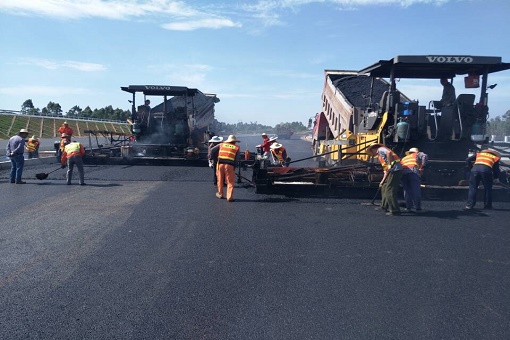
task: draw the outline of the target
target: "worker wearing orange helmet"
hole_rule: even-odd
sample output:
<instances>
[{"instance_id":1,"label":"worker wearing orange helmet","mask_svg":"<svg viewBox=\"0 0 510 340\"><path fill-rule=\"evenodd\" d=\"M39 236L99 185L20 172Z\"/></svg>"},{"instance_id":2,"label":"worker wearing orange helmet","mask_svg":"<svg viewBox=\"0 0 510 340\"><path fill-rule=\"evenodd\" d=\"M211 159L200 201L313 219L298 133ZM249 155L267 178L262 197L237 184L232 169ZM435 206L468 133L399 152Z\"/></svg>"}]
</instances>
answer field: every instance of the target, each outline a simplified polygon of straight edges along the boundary
<instances>
[{"instance_id":1,"label":"worker wearing orange helmet","mask_svg":"<svg viewBox=\"0 0 510 340\"><path fill-rule=\"evenodd\" d=\"M226 179L227 189L226 195L227 201L232 202L233 198L235 174L235 165L238 161L240 147L236 143L240 142L234 135L230 135L227 140L219 144L211 149L211 153L212 157L218 156L217 173L217 188L216 197L220 198L224 198L223 184Z\"/></svg>"}]
</instances>

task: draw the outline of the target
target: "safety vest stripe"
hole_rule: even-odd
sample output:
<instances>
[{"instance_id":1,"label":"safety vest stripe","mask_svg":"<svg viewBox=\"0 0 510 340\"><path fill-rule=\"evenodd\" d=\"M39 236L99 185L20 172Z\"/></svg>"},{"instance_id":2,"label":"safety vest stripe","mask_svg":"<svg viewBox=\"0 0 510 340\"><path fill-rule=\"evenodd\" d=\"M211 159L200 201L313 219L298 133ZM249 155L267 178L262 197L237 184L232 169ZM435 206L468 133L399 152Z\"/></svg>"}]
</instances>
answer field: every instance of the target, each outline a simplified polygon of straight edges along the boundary
<instances>
[{"instance_id":1,"label":"safety vest stripe","mask_svg":"<svg viewBox=\"0 0 510 340\"><path fill-rule=\"evenodd\" d=\"M417 158L417 153L413 153L402 158L401 162L400 162L402 166L409 169L414 169L412 168L418 167Z\"/></svg>"},{"instance_id":2,"label":"safety vest stripe","mask_svg":"<svg viewBox=\"0 0 510 340\"><path fill-rule=\"evenodd\" d=\"M386 163L386 162L379 154L378 156L379 160L382 166L384 171L388 171L391 166L390 164ZM399 162L400 160L400 158L391 150L387 149L389 154L391 154L393 161L391 162Z\"/></svg>"},{"instance_id":3,"label":"safety vest stripe","mask_svg":"<svg viewBox=\"0 0 510 340\"><path fill-rule=\"evenodd\" d=\"M476 159L474 164L480 164L488 166L492 168L496 162L500 159L499 157L490 153L482 152L481 152L476 155Z\"/></svg>"},{"instance_id":4,"label":"safety vest stripe","mask_svg":"<svg viewBox=\"0 0 510 340\"><path fill-rule=\"evenodd\" d=\"M226 161L229 163L232 162L232 164L235 160L236 154L239 149L240 148L236 145L231 144L227 143L222 143L220 146L218 158L220 162L221 160Z\"/></svg>"}]
</instances>

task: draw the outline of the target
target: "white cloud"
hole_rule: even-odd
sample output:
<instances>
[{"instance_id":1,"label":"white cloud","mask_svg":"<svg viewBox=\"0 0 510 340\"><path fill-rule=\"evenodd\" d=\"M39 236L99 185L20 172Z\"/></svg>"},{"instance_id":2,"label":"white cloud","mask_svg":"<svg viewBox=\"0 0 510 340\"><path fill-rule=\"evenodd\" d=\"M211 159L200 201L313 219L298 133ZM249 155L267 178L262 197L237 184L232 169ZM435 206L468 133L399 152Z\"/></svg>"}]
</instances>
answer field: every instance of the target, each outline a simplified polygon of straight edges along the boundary
<instances>
[{"instance_id":1,"label":"white cloud","mask_svg":"<svg viewBox=\"0 0 510 340\"><path fill-rule=\"evenodd\" d=\"M203 28L218 29L225 27L241 27L241 24L232 21L228 19L218 18L211 19L207 19L187 21L178 22L170 23L162 25L163 28L169 30L187 31L199 29Z\"/></svg>"},{"instance_id":2,"label":"white cloud","mask_svg":"<svg viewBox=\"0 0 510 340\"><path fill-rule=\"evenodd\" d=\"M63 68L68 68L77 70L85 72L94 72L107 70L105 66L101 64L83 62L75 61L66 61L58 62L40 58L25 58L20 63L24 65L33 65L44 68L50 70L55 70Z\"/></svg>"},{"instance_id":3,"label":"white cloud","mask_svg":"<svg viewBox=\"0 0 510 340\"><path fill-rule=\"evenodd\" d=\"M186 86L189 87L203 88L205 86L208 72L214 69L210 66L205 64L160 64L148 66L148 69L159 75L162 74L169 74L167 81L173 84Z\"/></svg>"},{"instance_id":4,"label":"white cloud","mask_svg":"<svg viewBox=\"0 0 510 340\"><path fill-rule=\"evenodd\" d=\"M265 27L283 24L280 13L284 12L286 10L296 10L305 5L314 4L334 5L342 9L351 9L359 7L375 5L399 5L405 7L417 4L425 4L442 5L452 0L260 0L254 4L241 6L245 11L252 13L253 17L261 21ZM467 0L457 0L460 1L469 1Z\"/></svg>"},{"instance_id":5,"label":"white cloud","mask_svg":"<svg viewBox=\"0 0 510 340\"><path fill-rule=\"evenodd\" d=\"M51 97L69 95L81 95L90 94L91 92L89 89L76 87L63 87L41 86L17 86L13 87L0 87L0 93L7 95L18 96L24 96L28 98L32 96L49 96Z\"/></svg>"},{"instance_id":6,"label":"white cloud","mask_svg":"<svg viewBox=\"0 0 510 340\"><path fill-rule=\"evenodd\" d=\"M143 1L135 0L112 0L110 1L100 0L0 0L0 11L7 12L19 15L36 15L67 19L76 19L90 17L94 17L110 19L128 19L131 17L141 17L155 15L175 15L181 17L187 17L196 15L200 12L187 5L182 1L156 0Z\"/></svg>"}]
</instances>

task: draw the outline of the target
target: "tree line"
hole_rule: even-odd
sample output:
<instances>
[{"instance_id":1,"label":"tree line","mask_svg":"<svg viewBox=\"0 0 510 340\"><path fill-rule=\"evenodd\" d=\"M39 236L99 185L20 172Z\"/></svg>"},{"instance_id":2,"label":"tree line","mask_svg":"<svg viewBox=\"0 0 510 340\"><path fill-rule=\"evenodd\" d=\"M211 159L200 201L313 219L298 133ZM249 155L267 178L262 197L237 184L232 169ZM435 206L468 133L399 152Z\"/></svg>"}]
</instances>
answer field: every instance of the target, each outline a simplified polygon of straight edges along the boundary
<instances>
[{"instance_id":1,"label":"tree line","mask_svg":"<svg viewBox=\"0 0 510 340\"><path fill-rule=\"evenodd\" d=\"M118 108L114 109L111 105L103 108L93 110L88 106L83 109L76 105L64 114L60 104L50 101L44 108L40 109L35 107L32 100L28 99L22 104L21 113L30 115L60 117L74 118L78 119L82 118L102 120L113 120L125 122L131 115L130 110L123 110ZM264 132L269 133L274 133L280 127L285 127L295 131L305 131L306 127L301 122L283 123L277 124L274 128L268 125L260 124L256 122L252 122L248 123L240 122L232 124L220 122L215 119L211 125L211 131L220 134L241 134L260 133Z\"/></svg>"},{"instance_id":2,"label":"tree line","mask_svg":"<svg viewBox=\"0 0 510 340\"><path fill-rule=\"evenodd\" d=\"M83 109L76 105L64 114L67 118L74 118L78 119L82 118L86 118L102 120L109 120L126 121L126 119L130 117L131 113L129 110L123 110L118 108L114 109L111 105L103 108L93 110L88 106ZM60 104L50 101L47 106L41 109L35 107L31 99L27 99L21 106L21 113L31 115L42 116L63 117L64 115L63 111Z\"/></svg>"},{"instance_id":3,"label":"tree line","mask_svg":"<svg viewBox=\"0 0 510 340\"><path fill-rule=\"evenodd\" d=\"M490 135L495 135L497 141L502 141L504 138L504 136L510 136L510 109L504 115L495 117L496 118L489 119L487 129L487 133Z\"/></svg>"}]
</instances>

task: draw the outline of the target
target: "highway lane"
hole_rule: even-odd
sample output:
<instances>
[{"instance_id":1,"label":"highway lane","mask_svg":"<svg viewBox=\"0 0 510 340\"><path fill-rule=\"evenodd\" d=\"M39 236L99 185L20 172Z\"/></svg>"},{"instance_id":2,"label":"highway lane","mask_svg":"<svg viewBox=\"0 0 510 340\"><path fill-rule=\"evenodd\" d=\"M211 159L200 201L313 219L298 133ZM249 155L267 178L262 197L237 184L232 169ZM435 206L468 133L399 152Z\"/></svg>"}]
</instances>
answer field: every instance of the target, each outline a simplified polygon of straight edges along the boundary
<instances>
[{"instance_id":1,"label":"highway lane","mask_svg":"<svg viewBox=\"0 0 510 340\"><path fill-rule=\"evenodd\" d=\"M461 210L464 202L425 201L426 214L388 217L357 200L341 199L314 199L259 195L246 185L240 183L235 190L236 203L214 198L211 168L132 166L86 166L86 187L64 185L64 171L56 171L45 181L30 180L23 186L7 184L5 170L0 174L0 304L0 338L9 339L306 339L508 339L510 334L510 233L507 222L510 204L496 201L494 210L469 213ZM55 168L55 163L26 168L27 179ZM299 152L301 140L286 141L291 157Z\"/></svg>"}]
</instances>

